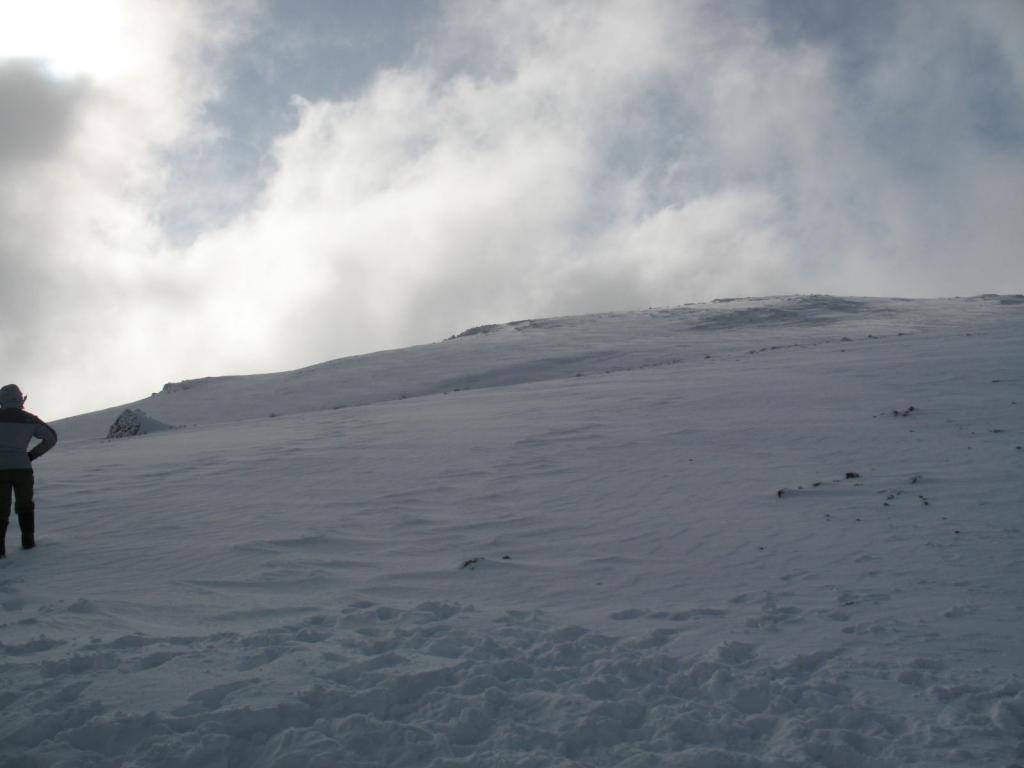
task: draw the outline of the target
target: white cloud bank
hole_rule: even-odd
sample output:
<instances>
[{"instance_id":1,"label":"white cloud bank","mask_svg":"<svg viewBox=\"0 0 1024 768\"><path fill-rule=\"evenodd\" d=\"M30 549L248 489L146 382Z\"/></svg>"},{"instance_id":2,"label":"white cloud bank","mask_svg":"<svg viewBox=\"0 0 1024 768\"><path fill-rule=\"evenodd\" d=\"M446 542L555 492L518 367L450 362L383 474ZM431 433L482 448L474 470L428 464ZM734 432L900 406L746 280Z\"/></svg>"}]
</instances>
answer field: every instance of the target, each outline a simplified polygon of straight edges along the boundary
<instances>
[{"instance_id":1,"label":"white cloud bank","mask_svg":"<svg viewBox=\"0 0 1024 768\"><path fill-rule=\"evenodd\" d=\"M188 198L167 165L184 143L202 149L214 134L203 108L220 96L230 55L258 11L233 5L130 3L122 45L137 58L117 76L57 80L22 62L0 63L0 99L21 104L38 112L0 138L0 248L3 378L20 382L46 417L137 398L169 379L291 367L377 348L433 340L470 325L542 315L640 307L735 295L812 291L851 294L949 295L1024 288L1024 224L1017 201L1024 198L1024 19L1016 3L904 3L866 51L826 35L782 36L759 6L652 2L452 3L443 24L404 68L381 71L357 98L341 101L295 97L298 126L271 147L275 169L246 211L176 247L159 226L161 211Z\"/></svg>"}]
</instances>

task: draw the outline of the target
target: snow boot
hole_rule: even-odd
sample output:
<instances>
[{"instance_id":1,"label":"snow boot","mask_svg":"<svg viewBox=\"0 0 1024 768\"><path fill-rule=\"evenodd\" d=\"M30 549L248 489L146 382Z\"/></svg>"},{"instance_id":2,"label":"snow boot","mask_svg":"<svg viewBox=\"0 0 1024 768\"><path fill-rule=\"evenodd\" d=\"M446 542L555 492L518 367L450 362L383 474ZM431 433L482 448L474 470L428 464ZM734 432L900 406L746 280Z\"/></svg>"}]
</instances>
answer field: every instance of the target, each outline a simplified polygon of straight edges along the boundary
<instances>
[{"instance_id":1,"label":"snow boot","mask_svg":"<svg viewBox=\"0 0 1024 768\"><path fill-rule=\"evenodd\" d=\"M21 534L22 549L31 549L35 547L34 530L34 510L19 513L18 515Z\"/></svg>"},{"instance_id":2,"label":"snow boot","mask_svg":"<svg viewBox=\"0 0 1024 768\"><path fill-rule=\"evenodd\" d=\"M6 554L5 549L5 541L7 526L8 524L6 520L2 521L4 522L0 522L0 558L4 558Z\"/></svg>"}]
</instances>

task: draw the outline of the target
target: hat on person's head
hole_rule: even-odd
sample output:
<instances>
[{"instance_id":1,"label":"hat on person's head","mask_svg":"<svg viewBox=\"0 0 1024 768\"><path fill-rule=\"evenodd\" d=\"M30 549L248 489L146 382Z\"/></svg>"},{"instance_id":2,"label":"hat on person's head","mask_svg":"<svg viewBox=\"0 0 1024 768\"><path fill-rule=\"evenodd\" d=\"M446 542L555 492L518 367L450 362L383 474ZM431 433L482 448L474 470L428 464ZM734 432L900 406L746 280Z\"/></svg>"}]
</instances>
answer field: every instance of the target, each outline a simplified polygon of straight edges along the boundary
<instances>
[{"instance_id":1,"label":"hat on person's head","mask_svg":"<svg viewBox=\"0 0 1024 768\"><path fill-rule=\"evenodd\" d=\"M21 407L26 399L19 388L16 384L9 384L0 388L0 407Z\"/></svg>"}]
</instances>

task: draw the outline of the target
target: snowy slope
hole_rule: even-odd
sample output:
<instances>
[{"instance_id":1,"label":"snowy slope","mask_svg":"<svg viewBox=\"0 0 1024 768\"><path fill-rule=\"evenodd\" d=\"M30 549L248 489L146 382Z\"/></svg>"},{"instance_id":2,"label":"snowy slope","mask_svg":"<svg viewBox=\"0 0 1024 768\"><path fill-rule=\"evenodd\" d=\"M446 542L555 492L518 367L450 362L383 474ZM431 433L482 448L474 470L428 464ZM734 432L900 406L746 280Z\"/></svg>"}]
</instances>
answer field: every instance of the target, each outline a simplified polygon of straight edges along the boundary
<instances>
[{"instance_id":1,"label":"snowy slope","mask_svg":"<svg viewBox=\"0 0 1024 768\"><path fill-rule=\"evenodd\" d=\"M861 766L1024 765L1024 562L1021 514L1024 506L1024 298L994 297L925 301L791 297L501 325L438 344L337 361L291 373L189 382L131 406L180 429L121 440L98 440L125 406L57 424L65 442L39 465L39 547L0 562L0 766Z\"/></svg>"},{"instance_id":2,"label":"snowy slope","mask_svg":"<svg viewBox=\"0 0 1024 768\"><path fill-rule=\"evenodd\" d=\"M1001 302L1020 301L1013 296L973 300L868 300L818 296L798 296L773 299L740 299L641 312L530 320L471 329L445 342L336 360L291 372L201 379L170 383L147 399L58 422L64 440L103 437L124 408L140 409L168 425L191 426L349 407L469 389L485 388L666 365L699 363L705 354L733 355L756 351L762 345L837 341L845 333L862 336L910 332L988 319Z\"/></svg>"}]
</instances>

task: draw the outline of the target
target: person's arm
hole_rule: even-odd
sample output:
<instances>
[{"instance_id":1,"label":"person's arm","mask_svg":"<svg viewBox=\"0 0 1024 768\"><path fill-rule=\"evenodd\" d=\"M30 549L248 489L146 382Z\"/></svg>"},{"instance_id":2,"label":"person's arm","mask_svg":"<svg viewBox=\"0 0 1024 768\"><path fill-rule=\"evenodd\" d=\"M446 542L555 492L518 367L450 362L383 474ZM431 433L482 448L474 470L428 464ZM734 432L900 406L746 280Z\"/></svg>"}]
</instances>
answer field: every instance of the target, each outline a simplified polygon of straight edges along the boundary
<instances>
[{"instance_id":1,"label":"person's arm","mask_svg":"<svg viewBox=\"0 0 1024 768\"><path fill-rule=\"evenodd\" d=\"M37 424L33 433L35 437L39 438L41 442L31 449L27 454L31 462L43 455L55 446L58 441L57 433L51 427L40 420Z\"/></svg>"}]
</instances>

